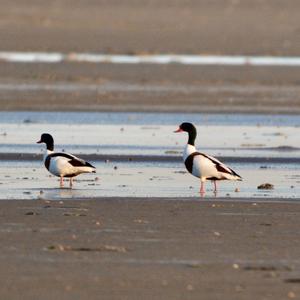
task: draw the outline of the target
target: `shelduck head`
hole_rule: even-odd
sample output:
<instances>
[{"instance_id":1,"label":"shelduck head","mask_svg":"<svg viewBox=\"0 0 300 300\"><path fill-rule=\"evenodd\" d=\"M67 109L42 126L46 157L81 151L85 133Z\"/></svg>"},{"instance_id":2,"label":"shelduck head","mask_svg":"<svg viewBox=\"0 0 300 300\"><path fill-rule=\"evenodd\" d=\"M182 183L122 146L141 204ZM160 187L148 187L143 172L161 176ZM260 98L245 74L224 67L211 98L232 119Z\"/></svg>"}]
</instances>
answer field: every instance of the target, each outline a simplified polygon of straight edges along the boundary
<instances>
[{"instance_id":1,"label":"shelduck head","mask_svg":"<svg viewBox=\"0 0 300 300\"><path fill-rule=\"evenodd\" d=\"M45 143L47 147L47 150L53 151L54 149L54 142L53 138L50 134L46 133L43 133L41 136L40 140L36 142L39 143Z\"/></svg>"},{"instance_id":2,"label":"shelduck head","mask_svg":"<svg viewBox=\"0 0 300 300\"><path fill-rule=\"evenodd\" d=\"M176 131L173 131L177 133L180 132L186 132L190 135L189 136L188 144L195 146L194 145L197 133L196 127L191 123L187 122L183 122Z\"/></svg>"}]
</instances>

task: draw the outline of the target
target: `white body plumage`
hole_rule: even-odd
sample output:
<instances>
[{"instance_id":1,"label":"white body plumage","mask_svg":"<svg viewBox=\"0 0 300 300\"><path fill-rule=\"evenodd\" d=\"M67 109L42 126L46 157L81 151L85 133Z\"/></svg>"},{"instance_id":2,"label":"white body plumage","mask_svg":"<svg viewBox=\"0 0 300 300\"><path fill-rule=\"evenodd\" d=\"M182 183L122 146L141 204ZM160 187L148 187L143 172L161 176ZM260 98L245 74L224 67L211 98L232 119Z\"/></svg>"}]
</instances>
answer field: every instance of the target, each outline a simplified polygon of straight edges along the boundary
<instances>
[{"instance_id":1,"label":"white body plumage","mask_svg":"<svg viewBox=\"0 0 300 300\"><path fill-rule=\"evenodd\" d=\"M72 186L72 178L82 173L88 173L95 172L96 168L89 163L71 154L62 152L54 152L54 141L52 136L47 133L43 133L41 139L37 143L46 143L46 148L43 159L45 166L50 173L56 176L60 177L60 185L63 186L63 177L70 177L70 186Z\"/></svg>"},{"instance_id":2,"label":"white body plumage","mask_svg":"<svg viewBox=\"0 0 300 300\"><path fill-rule=\"evenodd\" d=\"M215 158L206 154L202 153L196 151L195 146L187 144L185 148L183 156L183 160L188 170L193 175L201 179L201 181L205 181L206 179L217 180L241 180L241 177L238 175L231 169L221 162ZM188 158L192 158L190 163ZM191 166L187 164L192 164Z\"/></svg>"},{"instance_id":3,"label":"white body plumage","mask_svg":"<svg viewBox=\"0 0 300 300\"><path fill-rule=\"evenodd\" d=\"M78 175L82 173L91 173L96 171L95 167L85 165L86 163L85 161L71 154L67 153L56 153L52 151L46 150L43 160L46 167L50 173L56 176L63 177L73 177ZM73 166L74 162L77 162L78 166ZM51 155L55 154L55 156Z\"/></svg>"},{"instance_id":4,"label":"white body plumage","mask_svg":"<svg viewBox=\"0 0 300 300\"><path fill-rule=\"evenodd\" d=\"M201 179L201 188L200 192L204 194L204 183L206 180L210 180L214 181L215 187L215 193L217 189L216 181L221 180L242 180L241 176L234 171L223 163L217 159L213 157L203 153L197 152L194 144L196 137L197 133L196 129L194 125L190 123L182 123L179 127L175 132L188 132L189 136L188 142L184 149L183 156L183 160L188 172L197 177Z\"/></svg>"}]
</instances>

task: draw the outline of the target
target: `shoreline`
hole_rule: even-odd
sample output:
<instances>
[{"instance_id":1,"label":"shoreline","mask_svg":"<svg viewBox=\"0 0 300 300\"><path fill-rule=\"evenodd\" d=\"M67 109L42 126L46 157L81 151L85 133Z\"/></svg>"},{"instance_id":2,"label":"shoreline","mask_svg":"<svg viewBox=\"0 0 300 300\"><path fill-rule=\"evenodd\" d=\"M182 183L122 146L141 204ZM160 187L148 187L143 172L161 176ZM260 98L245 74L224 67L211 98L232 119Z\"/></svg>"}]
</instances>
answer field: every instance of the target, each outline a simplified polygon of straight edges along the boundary
<instances>
[{"instance_id":1,"label":"shoreline","mask_svg":"<svg viewBox=\"0 0 300 300\"><path fill-rule=\"evenodd\" d=\"M47 199L48 198L26 199L27 198L21 199L22 198L14 199L0 199L0 203L11 202L26 202L24 203L33 202L50 202L54 204L57 203L63 204L77 203L79 204L92 202L99 203L103 203L112 201L119 202L129 202L133 203L146 202L151 202L153 201L157 203L163 202L166 203L197 203L216 204L216 203L229 205L234 204L251 204L256 205L261 204L288 205L300 205L300 198L279 198L275 196L270 198L264 197L225 197L203 196L205 197L196 196L186 197L186 196L174 198L173 196L168 197L154 196L147 196L143 197L139 196L129 196L109 196L99 197L99 196L74 199L76 198L59 198L55 199L51 198ZM69 188L62 188L65 189Z\"/></svg>"},{"instance_id":2,"label":"shoreline","mask_svg":"<svg viewBox=\"0 0 300 300\"><path fill-rule=\"evenodd\" d=\"M182 163L182 156L158 155L136 155L126 154L122 155L98 154L87 154L77 153L73 152L85 160L98 161L96 162L103 161L104 163L109 162L149 162L172 163ZM300 158L296 157L269 157L229 156L225 156L217 155L218 159L227 163L257 163L280 164L292 164L300 162ZM0 161L11 161L15 160L26 161L42 161L43 154L29 153L0 153ZM267 150L262 148L261 150Z\"/></svg>"}]
</instances>

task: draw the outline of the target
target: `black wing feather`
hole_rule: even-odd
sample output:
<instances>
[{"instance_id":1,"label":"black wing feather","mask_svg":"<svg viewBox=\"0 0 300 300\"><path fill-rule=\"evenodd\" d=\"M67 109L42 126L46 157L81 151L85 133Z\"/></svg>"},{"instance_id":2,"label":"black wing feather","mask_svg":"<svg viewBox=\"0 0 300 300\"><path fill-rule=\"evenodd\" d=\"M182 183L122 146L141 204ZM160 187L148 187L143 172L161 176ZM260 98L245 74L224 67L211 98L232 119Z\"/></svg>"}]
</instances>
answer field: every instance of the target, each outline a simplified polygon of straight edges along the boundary
<instances>
[{"instance_id":1,"label":"black wing feather","mask_svg":"<svg viewBox=\"0 0 300 300\"><path fill-rule=\"evenodd\" d=\"M238 177L241 178L241 176L239 175L233 170L227 166L226 167L225 169L222 164L222 163L217 160L216 160L211 157L206 155L207 154L201 153L199 153L211 161L215 164L216 168L219 172L230 174ZM226 169L227 168L229 169Z\"/></svg>"},{"instance_id":2,"label":"black wing feather","mask_svg":"<svg viewBox=\"0 0 300 300\"><path fill-rule=\"evenodd\" d=\"M96 168L89 163L81 159L79 159L69 154L65 153L61 152L63 153L55 153L48 155L47 160L49 160L49 163L52 157L59 157L57 156L68 158L66 159L71 159L68 161L72 166L77 167L81 167L85 166L93 168Z\"/></svg>"}]
</instances>

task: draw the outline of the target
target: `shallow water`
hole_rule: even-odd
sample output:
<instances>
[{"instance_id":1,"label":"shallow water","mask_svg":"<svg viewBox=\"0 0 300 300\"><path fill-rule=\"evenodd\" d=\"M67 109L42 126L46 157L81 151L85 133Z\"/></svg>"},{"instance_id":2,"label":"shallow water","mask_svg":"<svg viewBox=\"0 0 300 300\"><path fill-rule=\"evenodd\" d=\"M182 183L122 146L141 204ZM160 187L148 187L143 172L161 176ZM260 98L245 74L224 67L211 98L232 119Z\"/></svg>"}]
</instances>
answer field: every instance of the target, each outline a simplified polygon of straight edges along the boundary
<instances>
[{"instance_id":1,"label":"shallow water","mask_svg":"<svg viewBox=\"0 0 300 300\"><path fill-rule=\"evenodd\" d=\"M48 63L75 62L102 63L125 64L172 64L201 65L220 65L273 66L289 66L294 67L300 65L300 57L262 56L222 55L201 55L179 54L146 54L138 55L118 54L88 53L72 53L48 52L6 52L0 52L0 60L2 61L18 63Z\"/></svg>"},{"instance_id":2,"label":"shallow water","mask_svg":"<svg viewBox=\"0 0 300 300\"><path fill-rule=\"evenodd\" d=\"M200 125L246 125L253 126L257 125L266 126L293 126L300 127L300 117L296 115L275 115L253 114L207 114L199 113L195 114L189 113L150 113L128 112L115 113L103 112L0 112L0 124L10 123L15 124L29 123L50 124L90 124L113 125L176 125L184 120Z\"/></svg>"},{"instance_id":3,"label":"shallow water","mask_svg":"<svg viewBox=\"0 0 300 300\"><path fill-rule=\"evenodd\" d=\"M230 165L244 178L244 182L220 182L219 194L213 195L211 183L207 183L207 198L221 197L230 198L289 198L298 199L300 176L298 161L300 156L300 142L298 137L300 118L296 116L190 114L107 113L41 113L23 112L5 113L1 112L0 117L0 190L2 199L49 199L105 197L115 196L124 197L128 196L141 197L194 197L199 198L199 180L186 173L183 163L179 160L163 161L168 157L180 157L187 138L186 134L174 134L173 132L182 121L191 121L198 127L197 148L201 151L224 158L230 157ZM45 147L35 143L43 132L49 132L54 136L57 149L77 154L91 155L96 161L91 161L97 168L97 174L86 174L78 176L73 189L58 189L58 179L50 176L40 161L22 160L2 160L1 153L23 153L40 154ZM126 161L111 161L107 163L96 158L98 154L108 158L112 155L140 155L153 158L149 161L130 162ZM274 183L275 189L270 191L257 190L258 185L266 182ZM255 163L249 158L260 158L260 163ZM290 158L292 163L285 163L284 158ZM276 164L271 158L277 158ZM160 161L154 158L160 156ZM101 180L95 180L97 176Z\"/></svg>"},{"instance_id":4,"label":"shallow water","mask_svg":"<svg viewBox=\"0 0 300 300\"><path fill-rule=\"evenodd\" d=\"M78 199L100 197L176 197L187 198L191 197L200 198L199 189L200 185L198 179L187 174L181 163L157 163L141 162L137 163L129 162L108 163L98 162L93 163L97 168L97 174L84 174L77 177L73 190L69 188L67 179L63 189L59 188L59 181L57 177L51 176L40 162L32 161L8 161L2 164L0 172L0 191L2 199L58 199L69 198ZM256 164L251 167L239 164L230 164L234 169L238 170L244 181L240 182L219 182L219 191L216 196L213 192L213 187L210 181L206 183L207 191L205 198L255 198L286 198L297 199L299 195L300 171L298 167L289 168L279 164L266 168L262 168ZM275 190L258 190L256 186L267 181L275 185Z\"/></svg>"},{"instance_id":5,"label":"shallow water","mask_svg":"<svg viewBox=\"0 0 300 300\"><path fill-rule=\"evenodd\" d=\"M174 134L173 132L182 121L192 121L198 128L198 138L196 142L200 150L218 156L253 157L299 157L300 151L300 143L298 136L300 121L298 116L239 115L191 114L114 113L40 113L34 112L2 113L0 115L0 153L39 153L44 148L35 144L42 132L48 132L53 135L58 149L63 149L78 154L90 154L97 153L101 154L140 155L180 155L186 140L186 134Z\"/></svg>"}]
</instances>

